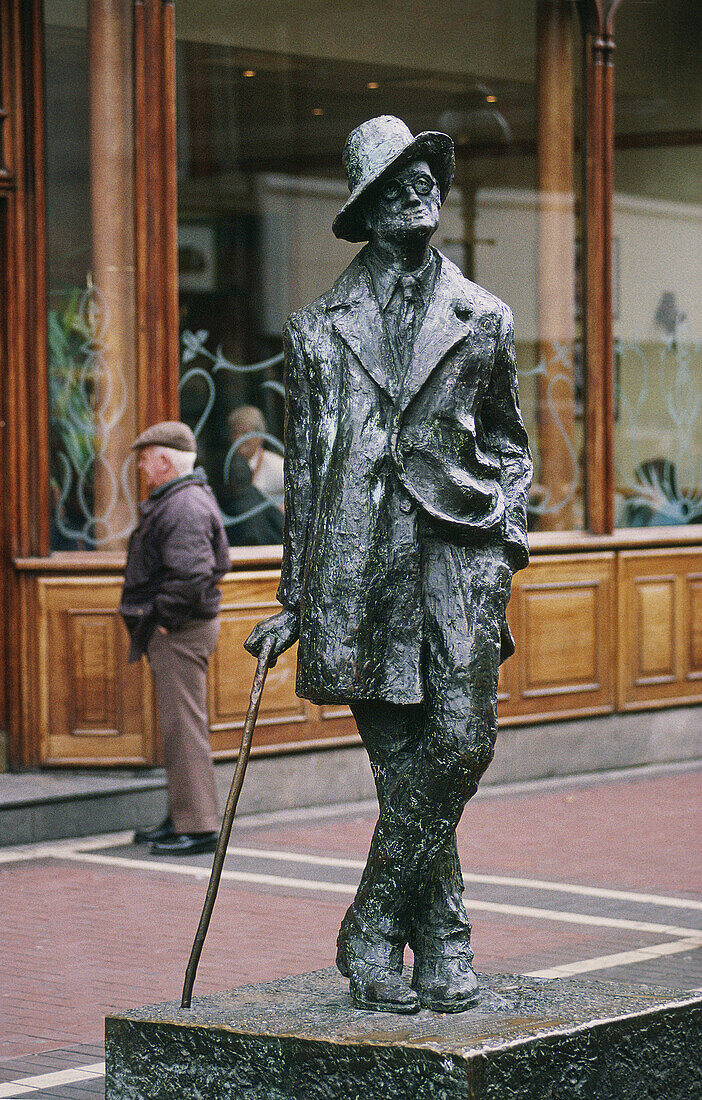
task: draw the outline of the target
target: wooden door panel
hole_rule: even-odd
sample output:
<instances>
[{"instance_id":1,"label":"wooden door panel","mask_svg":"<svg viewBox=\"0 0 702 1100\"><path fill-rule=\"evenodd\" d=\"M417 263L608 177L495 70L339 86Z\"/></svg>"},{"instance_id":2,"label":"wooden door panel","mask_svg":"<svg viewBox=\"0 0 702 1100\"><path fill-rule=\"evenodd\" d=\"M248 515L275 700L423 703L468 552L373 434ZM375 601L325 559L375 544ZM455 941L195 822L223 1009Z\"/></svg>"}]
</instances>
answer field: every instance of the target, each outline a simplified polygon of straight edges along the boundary
<instances>
[{"instance_id":1,"label":"wooden door panel","mask_svg":"<svg viewBox=\"0 0 702 1100\"><path fill-rule=\"evenodd\" d=\"M604 713L614 708L613 554L601 553L590 555L558 555L533 559L528 568L515 576L509 611L517 652L503 667L498 693L500 719L507 722L579 714Z\"/></svg>"},{"instance_id":2,"label":"wooden door panel","mask_svg":"<svg viewBox=\"0 0 702 1100\"><path fill-rule=\"evenodd\" d=\"M629 551L621 552L618 565L618 606L619 637L629 641L620 649L618 707L623 710L688 703L702 700L702 548Z\"/></svg>"},{"instance_id":3,"label":"wooden door panel","mask_svg":"<svg viewBox=\"0 0 702 1100\"><path fill-rule=\"evenodd\" d=\"M280 575L276 572L227 575L222 584L221 629L217 647L210 664L208 676L208 703L213 753L219 757L230 756L238 749L249 701L256 660L244 650L244 643L256 623L282 610L275 597ZM302 742L314 738L317 732L317 709L296 696L295 687L297 645L283 654L268 674L257 721L253 752L277 745Z\"/></svg>"},{"instance_id":4,"label":"wooden door panel","mask_svg":"<svg viewBox=\"0 0 702 1100\"><path fill-rule=\"evenodd\" d=\"M688 574L686 579L687 591L687 618L689 623L686 672L688 680L702 679L702 575L694 574Z\"/></svg>"},{"instance_id":5,"label":"wooden door panel","mask_svg":"<svg viewBox=\"0 0 702 1100\"><path fill-rule=\"evenodd\" d=\"M673 575L650 578L637 578L634 587L636 633L633 637L636 657L635 682L640 685L672 682L676 676L676 579Z\"/></svg>"},{"instance_id":6,"label":"wooden door panel","mask_svg":"<svg viewBox=\"0 0 702 1100\"><path fill-rule=\"evenodd\" d=\"M127 633L117 612L122 579L84 576L76 578L40 578L38 584L38 678L40 694L40 729L42 762L68 764L149 764L154 760L154 729L151 679L145 662L129 665Z\"/></svg>"}]
</instances>

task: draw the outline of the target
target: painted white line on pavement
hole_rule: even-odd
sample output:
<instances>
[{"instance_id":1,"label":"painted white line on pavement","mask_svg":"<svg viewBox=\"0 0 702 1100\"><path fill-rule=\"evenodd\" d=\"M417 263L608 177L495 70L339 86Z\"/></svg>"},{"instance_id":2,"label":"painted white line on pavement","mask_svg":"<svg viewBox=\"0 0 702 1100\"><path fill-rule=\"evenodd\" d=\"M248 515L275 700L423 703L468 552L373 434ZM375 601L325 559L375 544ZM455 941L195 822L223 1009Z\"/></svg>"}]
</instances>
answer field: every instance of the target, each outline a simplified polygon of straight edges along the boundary
<instances>
[{"instance_id":1,"label":"painted white line on pavement","mask_svg":"<svg viewBox=\"0 0 702 1100\"><path fill-rule=\"evenodd\" d=\"M697 949L702 948L702 937L691 937L685 939L650 946L619 953L578 961L560 966L529 972L527 976L546 979L565 977L622 966Z\"/></svg>"},{"instance_id":2,"label":"painted white line on pavement","mask_svg":"<svg viewBox=\"0 0 702 1100\"><path fill-rule=\"evenodd\" d=\"M210 879L210 866L195 866L155 860L142 860L113 856L104 856L92 853L75 851L63 853L55 858L77 862L83 862L134 869L178 874L200 879ZM251 873L223 870L221 876L223 880L237 881L247 883L355 895L356 885Z\"/></svg>"},{"instance_id":3,"label":"painted white line on pavement","mask_svg":"<svg viewBox=\"0 0 702 1100\"><path fill-rule=\"evenodd\" d=\"M676 936L702 935L702 929L575 913L564 911L489 902L469 898L464 900L466 908L536 919L541 919L600 927L619 928L649 933ZM133 869L179 874L201 879L209 878L211 868L153 860L137 860L129 858L74 851L63 853L60 859ZM229 881L276 887L352 895L356 892L356 885L310 879L302 879L249 872L223 870L221 878Z\"/></svg>"},{"instance_id":4,"label":"painted white line on pavement","mask_svg":"<svg viewBox=\"0 0 702 1100\"><path fill-rule=\"evenodd\" d=\"M656 905L666 908L686 908L702 911L702 901L675 897L616 890L546 880L464 873L463 877L466 885L473 883L478 884L495 885L571 894L581 896L623 901L640 904ZM229 855L275 861L363 870L366 861L265 849L232 847L227 850Z\"/></svg>"},{"instance_id":5,"label":"painted white line on pavement","mask_svg":"<svg viewBox=\"0 0 702 1100\"><path fill-rule=\"evenodd\" d=\"M69 1085L105 1076L105 1061L92 1064L39 1075L21 1078L0 1084L0 1098L7 1100L13 1100L17 1097L29 1095L33 1092L56 1086Z\"/></svg>"},{"instance_id":6,"label":"painted white line on pavement","mask_svg":"<svg viewBox=\"0 0 702 1100\"><path fill-rule=\"evenodd\" d=\"M578 896L616 900L639 904L656 905L665 908L682 908L702 911L702 901L682 898L585 886L574 884L534 879L464 873L463 877L466 884L475 883L509 886L524 889L530 889L572 894Z\"/></svg>"},{"instance_id":7,"label":"painted white line on pavement","mask_svg":"<svg viewBox=\"0 0 702 1100\"><path fill-rule=\"evenodd\" d=\"M74 838L37 844L16 846L0 849L0 864L31 860L37 860L62 855L66 852L81 850L87 851L97 849L97 850L125 845L130 843L134 832L130 831L85 838Z\"/></svg>"},{"instance_id":8,"label":"painted white line on pavement","mask_svg":"<svg viewBox=\"0 0 702 1100\"><path fill-rule=\"evenodd\" d=\"M663 934L677 937L682 935L702 936L702 929L637 921L620 918L614 918L533 907L486 902L478 899L464 898L465 909L502 913L506 915L521 916L530 919L540 919L599 927L619 928L655 934Z\"/></svg>"},{"instance_id":9,"label":"painted white line on pavement","mask_svg":"<svg viewBox=\"0 0 702 1100\"><path fill-rule=\"evenodd\" d=\"M248 858L266 859L277 862L286 862L333 867L337 867L362 870L365 866L365 860L356 860L340 857L322 856L278 850L250 848L242 848L229 846L227 850L228 855L238 856Z\"/></svg>"},{"instance_id":10,"label":"painted white line on pavement","mask_svg":"<svg viewBox=\"0 0 702 1100\"><path fill-rule=\"evenodd\" d=\"M665 908L678 908L702 911L702 901L680 897L619 890L546 880L494 875L485 875L467 872L462 875L467 886L472 883L572 894L578 896L616 900L638 904L655 905ZM0 849L0 864L32 859L53 858L64 858L73 853L97 851L129 844L133 835L130 830L118 833L51 842L44 844L20 846L8 849ZM314 855L271 849L245 848L230 846L227 851L229 855L283 862L363 870L366 861ZM152 860L143 866L154 867Z\"/></svg>"}]
</instances>

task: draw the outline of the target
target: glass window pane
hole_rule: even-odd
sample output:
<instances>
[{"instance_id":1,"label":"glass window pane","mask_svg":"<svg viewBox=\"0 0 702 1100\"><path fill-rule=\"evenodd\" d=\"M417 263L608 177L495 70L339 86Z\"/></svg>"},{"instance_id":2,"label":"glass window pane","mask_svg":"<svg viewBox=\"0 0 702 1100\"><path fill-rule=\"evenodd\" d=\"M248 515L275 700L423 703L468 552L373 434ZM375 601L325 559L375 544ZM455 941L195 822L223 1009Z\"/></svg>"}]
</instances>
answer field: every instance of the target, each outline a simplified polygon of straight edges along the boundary
<instances>
[{"instance_id":1,"label":"glass window pane","mask_svg":"<svg viewBox=\"0 0 702 1100\"><path fill-rule=\"evenodd\" d=\"M399 114L413 131L447 130L456 142L457 175L433 243L475 281L504 299L514 311L523 409L537 468L529 518L532 529L567 529L584 525L581 461L584 444L579 306L576 302L576 259L579 211L574 183L580 176L574 153L580 81L578 23L571 0L540 5L533 0L502 0L438 5L427 0L284 0L280 2L179 0L176 6L180 297L182 352L181 411L197 431L207 471L225 514L232 544L271 539L280 521L266 504L280 501L270 457L271 480L258 497L232 483L232 466L248 479L234 455L264 431L266 454L280 456L283 412L281 331L287 315L329 289L360 246L334 239L330 226L348 194L340 157L347 134L361 122L378 114ZM243 443L231 415L241 406L257 406L264 418ZM257 523L241 517L258 504Z\"/></svg>"},{"instance_id":2,"label":"glass window pane","mask_svg":"<svg viewBox=\"0 0 702 1100\"><path fill-rule=\"evenodd\" d=\"M45 0L46 158L49 394L50 398L51 542L52 550L118 548L135 522L133 461L128 451L136 429L135 323L133 205L132 4L87 0Z\"/></svg>"},{"instance_id":3,"label":"glass window pane","mask_svg":"<svg viewBox=\"0 0 702 1100\"><path fill-rule=\"evenodd\" d=\"M616 522L620 527L702 523L702 217L702 5L679 0L626 0L617 16L616 139L614 221L615 249L615 406Z\"/></svg>"}]
</instances>

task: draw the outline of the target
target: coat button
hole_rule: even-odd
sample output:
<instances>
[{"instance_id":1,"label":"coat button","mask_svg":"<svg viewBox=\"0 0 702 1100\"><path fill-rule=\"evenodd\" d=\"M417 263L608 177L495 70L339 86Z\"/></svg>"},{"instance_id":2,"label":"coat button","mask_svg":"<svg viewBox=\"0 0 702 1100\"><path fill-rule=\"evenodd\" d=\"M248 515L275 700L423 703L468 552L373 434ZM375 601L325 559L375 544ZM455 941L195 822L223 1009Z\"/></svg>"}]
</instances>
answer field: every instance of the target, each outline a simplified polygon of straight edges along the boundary
<instances>
[{"instance_id":1,"label":"coat button","mask_svg":"<svg viewBox=\"0 0 702 1100\"><path fill-rule=\"evenodd\" d=\"M409 514L414 509L415 505L413 499L408 496L404 495L399 498L399 508L402 513Z\"/></svg>"}]
</instances>

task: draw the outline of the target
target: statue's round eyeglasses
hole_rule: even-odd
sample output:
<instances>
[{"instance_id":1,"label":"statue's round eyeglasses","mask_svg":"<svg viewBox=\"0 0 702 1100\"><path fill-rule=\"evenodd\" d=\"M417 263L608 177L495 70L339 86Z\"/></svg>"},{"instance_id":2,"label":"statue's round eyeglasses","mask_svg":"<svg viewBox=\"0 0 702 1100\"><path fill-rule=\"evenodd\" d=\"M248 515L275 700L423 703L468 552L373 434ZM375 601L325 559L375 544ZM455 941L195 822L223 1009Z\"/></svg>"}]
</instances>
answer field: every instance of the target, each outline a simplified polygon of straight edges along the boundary
<instances>
[{"instance_id":1,"label":"statue's round eyeglasses","mask_svg":"<svg viewBox=\"0 0 702 1100\"><path fill-rule=\"evenodd\" d=\"M423 197L430 194L436 189L437 185L436 181L430 176L421 173L404 180L391 180L382 190L382 197L387 200L392 201L397 200L408 188L412 188L417 195Z\"/></svg>"}]
</instances>

